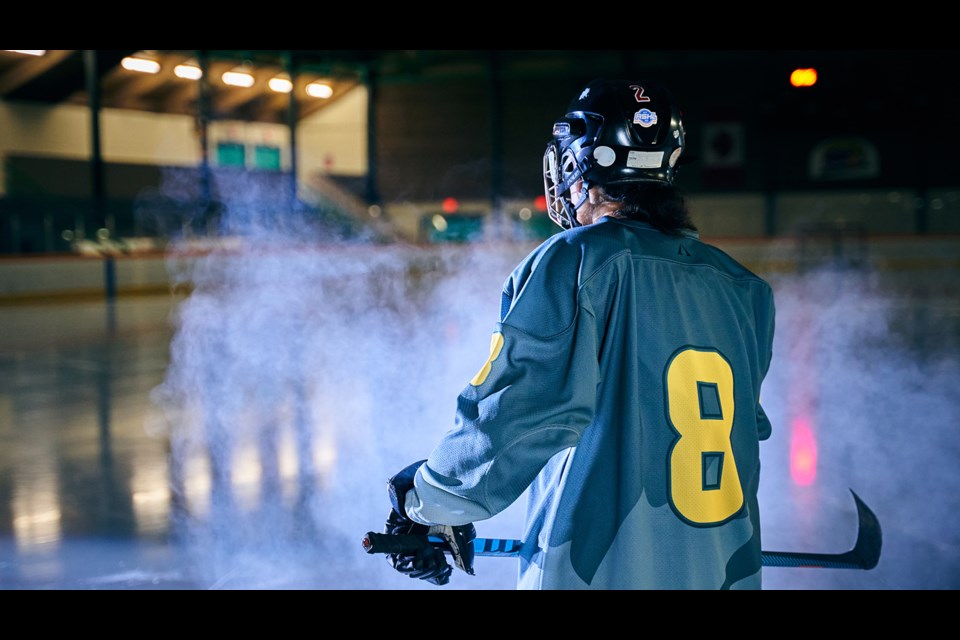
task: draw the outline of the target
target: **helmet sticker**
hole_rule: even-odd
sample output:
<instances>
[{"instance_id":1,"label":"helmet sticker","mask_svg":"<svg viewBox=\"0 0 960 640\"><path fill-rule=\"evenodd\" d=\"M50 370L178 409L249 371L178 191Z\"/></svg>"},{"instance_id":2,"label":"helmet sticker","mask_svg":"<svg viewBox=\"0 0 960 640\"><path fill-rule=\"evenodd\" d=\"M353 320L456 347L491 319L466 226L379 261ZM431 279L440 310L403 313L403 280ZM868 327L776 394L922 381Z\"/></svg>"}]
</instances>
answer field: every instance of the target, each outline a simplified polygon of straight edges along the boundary
<instances>
[{"instance_id":1,"label":"helmet sticker","mask_svg":"<svg viewBox=\"0 0 960 640\"><path fill-rule=\"evenodd\" d=\"M611 166L616 161L616 152L611 148L607 146L600 146L594 149L593 155L599 165L605 167Z\"/></svg>"},{"instance_id":2,"label":"helmet sticker","mask_svg":"<svg viewBox=\"0 0 960 640\"><path fill-rule=\"evenodd\" d=\"M660 151L656 152L631 151L628 153L626 167L647 169L660 168L663 162L664 152Z\"/></svg>"},{"instance_id":3,"label":"helmet sticker","mask_svg":"<svg viewBox=\"0 0 960 640\"><path fill-rule=\"evenodd\" d=\"M638 103L646 103L651 101L651 99L644 95L644 88L639 85L631 85L629 88L635 91L635 98Z\"/></svg>"},{"instance_id":4,"label":"helmet sticker","mask_svg":"<svg viewBox=\"0 0 960 640\"><path fill-rule=\"evenodd\" d=\"M658 120L656 112L643 108L638 111L634 114L633 123L638 124L643 127L646 128L656 125Z\"/></svg>"},{"instance_id":5,"label":"helmet sticker","mask_svg":"<svg viewBox=\"0 0 960 640\"><path fill-rule=\"evenodd\" d=\"M677 147L672 153L669 159L669 165L672 169L675 166L683 150L683 147Z\"/></svg>"},{"instance_id":6,"label":"helmet sticker","mask_svg":"<svg viewBox=\"0 0 960 640\"><path fill-rule=\"evenodd\" d=\"M579 99L581 101L588 97L590 93L590 88L587 88L583 90L584 91L580 94Z\"/></svg>"}]
</instances>

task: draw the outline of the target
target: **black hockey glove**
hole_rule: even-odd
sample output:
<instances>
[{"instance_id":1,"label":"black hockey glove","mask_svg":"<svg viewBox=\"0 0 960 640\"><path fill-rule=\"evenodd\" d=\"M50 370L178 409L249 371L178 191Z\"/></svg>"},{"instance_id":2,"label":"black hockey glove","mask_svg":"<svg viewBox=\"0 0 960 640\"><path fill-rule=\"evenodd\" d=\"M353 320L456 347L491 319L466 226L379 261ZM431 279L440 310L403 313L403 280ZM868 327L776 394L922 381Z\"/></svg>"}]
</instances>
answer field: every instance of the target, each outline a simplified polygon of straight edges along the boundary
<instances>
[{"instance_id":1,"label":"black hockey glove","mask_svg":"<svg viewBox=\"0 0 960 640\"><path fill-rule=\"evenodd\" d=\"M387 556L388 561L395 570L412 578L422 579L439 586L447 584L453 569L446 560L444 552L434 547L426 546L412 554L391 554ZM414 522L392 509L386 522L385 533L392 534L409 534L427 536L431 527Z\"/></svg>"},{"instance_id":2,"label":"black hockey glove","mask_svg":"<svg viewBox=\"0 0 960 640\"><path fill-rule=\"evenodd\" d=\"M457 526L429 526L418 523L407 517L404 508L406 494L413 486L414 475L425 460L413 464L402 470L388 481L388 489L392 505L391 511L386 522L385 533L392 534L409 534L423 536L436 536L444 539L454 551L455 564L469 574L474 575L473 566L474 552L472 544L476 534L473 524ZM412 554L391 554L386 557L394 569L412 578L422 579L437 585L448 584L452 569L447 561L443 551L432 547L425 547Z\"/></svg>"}]
</instances>

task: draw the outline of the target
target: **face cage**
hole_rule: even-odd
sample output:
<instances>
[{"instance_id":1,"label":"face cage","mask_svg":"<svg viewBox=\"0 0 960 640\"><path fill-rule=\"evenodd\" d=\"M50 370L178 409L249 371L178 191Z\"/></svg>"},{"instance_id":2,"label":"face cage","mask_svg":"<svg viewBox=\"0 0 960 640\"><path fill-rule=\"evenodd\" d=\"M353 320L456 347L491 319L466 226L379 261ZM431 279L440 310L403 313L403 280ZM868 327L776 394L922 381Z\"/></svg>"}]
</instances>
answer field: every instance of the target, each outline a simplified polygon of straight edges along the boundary
<instances>
[{"instance_id":1,"label":"face cage","mask_svg":"<svg viewBox=\"0 0 960 640\"><path fill-rule=\"evenodd\" d=\"M571 185L582 176L586 169L578 164L574 153L569 150L561 151L557 141L550 141L548 145L543 158L544 186L548 214L553 221L565 230L580 226L577 220L576 211L586 199L586 188L583 192L584 196L579 203L574 204L569 197Z\"/></svg>"}]
</instances>

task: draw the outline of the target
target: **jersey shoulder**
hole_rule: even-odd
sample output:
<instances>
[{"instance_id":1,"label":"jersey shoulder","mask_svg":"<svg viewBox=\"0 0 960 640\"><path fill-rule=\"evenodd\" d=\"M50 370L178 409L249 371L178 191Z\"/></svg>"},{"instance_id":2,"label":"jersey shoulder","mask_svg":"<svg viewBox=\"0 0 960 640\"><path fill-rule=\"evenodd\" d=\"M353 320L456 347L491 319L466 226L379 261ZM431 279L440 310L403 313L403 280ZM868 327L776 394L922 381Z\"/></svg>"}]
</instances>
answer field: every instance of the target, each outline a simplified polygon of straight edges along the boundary
<instances>
[{"instance_id":1,"label":"jersey shoulder","mask_svg":"<svg viewBox=\"0 0 960 640\"><path fill-rule=\"evenodd\" d=\"M618 255L626 255L630 248L615 234L610 232L600 223L561 231L553 235L538 246L527 258L532 268L541 268L547 264L551 272L567 282L575 282L578 287L591 278L600 268Z\"/></svg>"},{"instance_id":2,"label":"jersey shoulder","mask_svg":"<svg viewBox=\"0 0 960 640\"><path fill-rule=\"evenodd\" d=\"M627 248L634 258L659 260L682 265L711 268L732 279L751 281L768 286L765 280L725 251L714 245L701 240L696 233L668 234L659 231L645 223L639 221L610 218L608 222L595 224L597 234L613 238Z\"/></svg>"},{"instance_id":3,"label":"jersey shoulder","mask_svg":"<svg viewBox=\"0 0 960 640\"><path fill-rule=\"evenodd\" d=\"M538 269L548 268L553 278L568 283L576 282L580 286L618 257L642 260L657 260L677 265L711 268L732 279L750 281L769 287L766 281L720 248L701 240L695 235L675 235L663 233L644 222L613 218L604 218L596 223L559 232L544 241L519 264L508 281L515 285L531 276Z\"/></svg>"},{"instance_id":4,"label":"jersey shoulder","mask_svg":"<svg viewBox=\"0 0 960 640\"><path fill-rule=\"evenodd\" d=\"M585 249L582 239L587 228L579 227L554 234L542 242L521 261L510 275L505 286L513 285L513 293L518 293L523 284L535 277L570 284L577 282Z\"/></svg>"}]
</instances>

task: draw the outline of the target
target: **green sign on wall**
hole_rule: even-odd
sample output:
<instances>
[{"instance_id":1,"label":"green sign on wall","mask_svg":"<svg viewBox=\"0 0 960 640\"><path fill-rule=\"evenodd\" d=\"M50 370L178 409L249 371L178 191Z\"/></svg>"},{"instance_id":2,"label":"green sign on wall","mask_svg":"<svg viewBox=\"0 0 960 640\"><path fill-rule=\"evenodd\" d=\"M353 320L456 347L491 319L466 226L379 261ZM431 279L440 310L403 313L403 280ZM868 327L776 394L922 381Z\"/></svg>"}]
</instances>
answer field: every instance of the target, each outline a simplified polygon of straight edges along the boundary
<instances>
[{"instance_id":1,"label":"green sign on wall","mask_svg":"<svg viewBox=\"0 0 960 640\"><path fill-rule=\"evenodd\" d=\"M220 167L235 167L244 168L246 163L245 144L234 142L219 142L217 146L217 162Z\"/></svg>"},{"instance_id":2,"label":"green sign on wall","mask_svg":"<svg viewBox=\"0 0 960 640\"><path fill-rule=\"evenodd\" d=\"M254 152L254 168L261 170L276 171L280 171L281 167L281 153L279 147L260 145L256 145Z\"/></svg>"}]
</instances>

